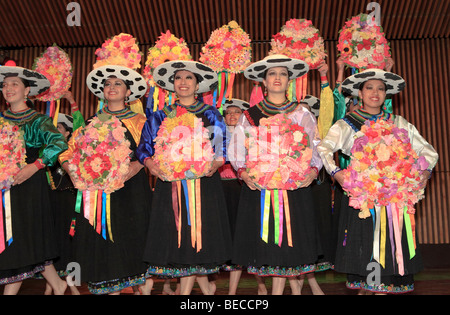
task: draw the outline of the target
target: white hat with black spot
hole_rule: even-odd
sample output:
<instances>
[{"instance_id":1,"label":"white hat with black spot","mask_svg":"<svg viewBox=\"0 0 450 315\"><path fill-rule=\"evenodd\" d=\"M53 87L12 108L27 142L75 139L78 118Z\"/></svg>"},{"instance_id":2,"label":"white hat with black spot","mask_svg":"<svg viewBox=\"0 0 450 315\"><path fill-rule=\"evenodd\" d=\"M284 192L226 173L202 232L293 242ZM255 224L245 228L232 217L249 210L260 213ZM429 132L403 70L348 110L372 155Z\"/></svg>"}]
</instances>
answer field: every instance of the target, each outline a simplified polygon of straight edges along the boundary
<instances>
[{"instance_id":1,"label":"white hat with black spot","mask_svg":"<svg viewBox=\"0 0 450 315\"><path fill-rule=\"evenodd\" d=\"M289 80L295 79L303 76L308 73L309 67L307 63L301 60L288 57L284 55L276 54L278 55L270 55L260 61L254 63L248 67L244 72L244 76L248 79L255 81L262 82L264 79L265 74L268 69L275 67L287 67L289 75Z\"/></svg>"},{"instance_id":2,"label":"white hat with black spot","mask_svg":"<svg viewBox=\"0 0 450 315\"><path fill-rule=\"evenodd\" d=\"M316 97L311 95L307 95L304 99L299 101L299 103L303 103L307 104L310 108L310 110L317 119L319 117L320 105L320 100Z\"/></svg>"},{"instance_id":3,"label":"white hat with black spot","mask_svg":"<svg viewBox=\"0 0 450 315\"><path fill-rule=\"evenodd\" d=\"M0 92L3 87L3 81L8 77L18 77L26 81L27 81L29 88L30 86L30 91L29 96L34 96L41 95L49 89L51 85L49 80L42 74L38 72L30 70L25 68L13 66L0 66Z\"/></svg>"},{"instance_id":4,"label":"white hat with black spot","mask_svg":"<svg viewBox=\"0 0 450 315\"><path fill-rule=\"evenodd\" d=\"M369 80L374 80L372 79L380 80L384 82L386 86L386 95L392 95L396 94L400 92L405 88L406 84L403 78L396 74L379 69L368 69L353 75L344 80L342 84L342 91L346 94L358 97L357 96L360 89L361 84Z\"/></svg>"},{"instance_id":5,"label":"white hat with black spot","mask_svg":"<svg viewBox=\"0 0 450 315\"><path fill-rule=\"evenodd\" d=\"M113 65L107 65L95 69L91 71L86 80L87 85L91 92L99 98L104 99L104 85L107 79L111 78L115 78L123 80L131 92L129 97L129 101L132 102L141 98L146 94L148 87L146 80L137 72L129 68L123 66Z\"/></svg>"},{"instance_id":6,"label":"white hat with black spot","mask_svg":"<svg viewBox=\"0 0 450 315\"><path fill-rule=\"evenodd\" d=\"M250 108L250 104L242 100L236 99L229 99L231 100L226 100L224 105L223 106L223 111L227 111L225 110L229 107L235 107L239 108L243 111L245 111L249 109Z\"/></svg>"},{"instance_id":7,"label":"white hat with black spot","mask_svg":"<svg viewBox=\"0 0 450 315\"><path fill-rule=\"evenodd\" d=\"M197 93L202 94L214 90L218 85L218 77L216 72L211 68L199 62L193 61L175 60L166 62L156 67L153 72L153 78L157 85L163 89L171 92L175 92L174 87L174 83L175 75L177 72L182 70L191 72L196 76L199 87Z\"/></svg>"}]
</instances>

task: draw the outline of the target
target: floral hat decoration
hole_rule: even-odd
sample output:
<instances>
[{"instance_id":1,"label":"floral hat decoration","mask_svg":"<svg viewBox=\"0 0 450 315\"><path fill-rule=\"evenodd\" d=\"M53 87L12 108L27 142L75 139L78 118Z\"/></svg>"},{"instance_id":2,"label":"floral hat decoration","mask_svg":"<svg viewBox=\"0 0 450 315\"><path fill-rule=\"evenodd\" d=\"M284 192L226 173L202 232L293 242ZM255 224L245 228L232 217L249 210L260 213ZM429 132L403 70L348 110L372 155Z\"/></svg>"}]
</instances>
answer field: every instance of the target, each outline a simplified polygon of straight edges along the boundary
<instances>
[{"instance_id":1,"label":"floral hat decoration","mask_svg":"<svg viewBox=\"0 0 450 315\"><path fill-rule=\"evenodd\" d=\"M382 27L376 24L375 19L366 14L359 14L346 22L344 26L340 31L337 48L344 61L348 66L359 70L363 69L374 68L384 69L386 65L385 63L386 59L391 57L389 44L384 34Z\"/></svg>"},{"instance_id":2,"label":"floral hat decoration","mask_svg":"<svg viewBox=\"0 0 450 315\"><path fill-rule=\"evenodd\" d=\"M222 108L226 98L231 99L232 97L235 75L242 72L251 64L252 56L251 40L249 35L241 28L237 22L233 20L212 32L210 38L201 51L199 61L211 67L218 75L219 82L216 95L212 103L216 103L218 108Z\"/></svg>"},{"instance_id":3,"label":"floral hat decoration","mask_svg":"<svg viewBox=\"0 0 450 315\"><path fill-rule=\"evenodd\" d=\"M166 102L167 94L169 94L169 103L171 103L173 98L169 92L159 87L155 82L153 76L153 72L155 68L167 61L182 60L188 61L193 59L190 53L190 50L183 38L178 38L167 29L166 33L162 33L155 45L148 50L147 60L143 71L143 75L150 87L149 96L153 96L148 98L147 109L151 109L152 112L163 108Z\"/></svg>"},{"instance_id":4,"label":"floral hat decoration","mask_svg":"<svg viewBox=\"0 0 450 315\"><path fill-rule=\"evenodd\" d=\"M130 102L138 100L144 96L148 88L146 81L136 70L141 67L142 54L139 50L138 44L135 38L128 34L122 33L110 39L109 39L96 51L97 59L94 68L88 76L87 81L88 87L92 93L101 99L104 99L103 88L105 82L108 78L113 77L119 78L125 82L131 91L129 98Z\"/></svg>"},{"instance_id":5,"label":"floral hat decoration","mask_svg":"<svg viewBox=\"0 0 450 315\"><path fill-rule=\"evenodd\" d=\"M273 36L271 43L272 48L268 55L277 54L282 54L287 56L305 61L308 65L310 69L316 69L322 62L326 56L326 52L323 39L320 34L319 30L313 26L312 21L304 19L291 19L284 25L279 33Z\"/></svg>"},{"instance_id":6,"label":"floral hat decoration","mask_svg":"<svg viewBox=\"0 0 450 315\"><path fill-rule=\"evenodd\" d=\"M67 53L55 44L52 46L47 48L45 52L40 57L36 58L32 69L42 74L50 80L50 87L48 91L35 99L42 101L53 101L62 98L64 92L70 88L72 83L73 74L71 61Z\"/></svg>"},{"instance_id":7,"label":"floral hat decoration","mask_svg":"<svg viewBox=\"0 0 450 315\"><path fill-rule=\"evenodd\" d=\"M305 19L290 19L285 23L280 32L273 36L271 43L271 50L268 55L285 55L289 57L305 61L308 65L309 69L317 69L326 57L327 53L325 49L324 42L319 30L313 25L312 21ZM290 98L300 100L306 96L307 84L307 75L303 77L291 82L289 94Z\"/></svg>"}]
</instances>

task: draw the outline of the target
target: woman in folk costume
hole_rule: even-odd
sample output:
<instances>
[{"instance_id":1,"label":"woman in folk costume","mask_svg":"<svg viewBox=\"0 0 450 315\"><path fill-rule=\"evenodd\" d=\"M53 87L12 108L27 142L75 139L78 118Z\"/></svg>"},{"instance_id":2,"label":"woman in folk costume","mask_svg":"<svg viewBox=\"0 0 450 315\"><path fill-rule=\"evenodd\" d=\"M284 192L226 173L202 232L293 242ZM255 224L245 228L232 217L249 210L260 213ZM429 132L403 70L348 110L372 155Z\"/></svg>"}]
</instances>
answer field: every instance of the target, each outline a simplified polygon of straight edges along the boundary
<instances>
[{"instance_id":1,"label":"woman in folk costume","mask_svg":"<svg viewBox=\"0 0 450 315\"><path fill-rule=\"evenodd\" d=\"M391 165L392 170L397 160L405 160L414 155L421 161L420 167L425 168L417 176L414 191L423 191L434 167L438 160L438 155L434 149L419 133L415 127L400 116L387 113L382 110L387 95L395 95L405 88L404 79L393 73L377 69L369 69L345 79L342 85L343 91L362 100L362 107L345 116L334 124L318 148L321 157L327 170L348 192L343 198L341 204L335 270L347 274L347 286L352 289L359 289L360 293L375 292L380 294L410 292L414 287L414 275L422 269L422 262L414 231L414 215L409 206L401 207L399 202L407 201L409 198L384 205L385 201L380 199L364 207L364 201L359 204L355 201L358 197L349 183L369 185L362 179L349 180L348 175L360 175L364 172L347 173L348 169L353 170L353 163L358 162L363 154L360 149L366 151L368 147L364 141L376 136L375 127L367 127L380 125L381 131L387 140L381 140L371 145L384 146L382 151L378 150L376 162L371 164L378 167L378 173L386 169L383 165ZM337 166L333 157L338 150L351 157L350 165L344 172ZM367 199L388 188L383 184L374 186L376 190L363 189L369 191L371 195L361 194ZM410 148L401 150L394 147L398 136L403 136L401 143L410 145ZM396 154L406 154L405 158L390 159L382 154L392 150ZM388 177L388 173L383 174L372 172L370 178L371 182L378 177L377 183ZM404 180L400 185L407 185ZM353 207L361 208L361 212Z\"/></svg>"},{"instance_id":2,"label":"woman in folk costume","mask_svg":"<svg viewBox=\"0 0 450 315\"><path fill-rule=\"evenodd\" d=\"M204 294L213 294L207 276L218 272L220 267L231 259L231 238L225 200L218 168L224 164L226 156L226 126L220 113L215 107L203 103L195 96L214 89L217 84L217 76L213 70L199 62L189 61L171 61L158 66L153 73L155 81L160 87L177 95L177 99L175 103L149 115L137 153L140 160L158 180L155 187L149 230L144 260L150 264L149 273L154 275L180 278L180 295L190 295L196 278ZM206 128L211 132L198 136L191 128L193 123L202 130ZM199 154L193 159L191 142L200 144ZM179 128L184 131L178 132Z\"/></svg>"},{"instance_id":3,"label":"woman in folk costume","mask_svg":"<svg viewBox=\"0 0 450 315\"><path fill-rule=\"evenodd\" d=\"M67 283L59 278L51 261L58 257L55 235L53 218L51 210L48 185L44 168L55 164L60 153L67 149L67 143L63 135L59 133L53 124L52 119L35 111L31 102L27 97L39 95L51 87L46 77L34 71L18 67L2 66L0 70L1 89L4 97L10 107L0 115L2 151L8 153L0 157L2 164L7 165L7 169L2 169L2 176L16 169L14 173L9 174L10 178L2 181L2 191L0 211L0 285L5 285L4 295L18 294L23 280L33 277L37 273L41 272L52 288L55 294L63 295L67 287ZM14 139L10 144L5 142Z\"/></svg>"},{"instance_id":4,"label":"woman in folk costume","mask_svg":"<svg viewBox=\"0 0 450 315\"><path fill-rule=\"evenodd\" d=\"M315 271L315 265L321 252L317 227L315 223L315 210L310 185L317 176L323 164L315 149L319 141L316 119L313 115L296 101L292 102L287 98L286 93L290 80L305 75L309 69L305 62L280 55L272 55L250 66L245 72L246 78L264 83L267 94L263 101L243 113L239 121L228 147L229 160L238 173L238 177L245 182L242 189L234 238L232 263L248 267L249 273L273 278L272 294L277 295L283 294L286 278L291 279L290 283L293 294L301 294L296 276ZM299 183L292 189L267 189L256 184L256 179L249 177L252 169L247 166L255 159L249 155L253 149L245 146L249 141L248 133L264 123L271 124L271 120L285 113L292 127L303 130L300 134L302 141L307 140L303 145L303 151L310 154L301 154L303 165L289 155L286 160L282 155L274 160L281 174L288 170L288 177L282 181L288 183L293 182L294 170L301 172L302 177L298 178ZM279 153L283 154L284 146L280 145ZM277 138L275 133L272 138ZM281 157L283 162L279 163Z\"/></svg>"},{"instance_id":5,"label":"woman in folk costume","mask_svg":"<svg viewBox=\"0 0 450 315\"><path fill-rule=\"evenodd\" d=\"M60 156L60 161L65 170L70 174L76 187L83 191L82 218L77 221L74 240L76 249L75 254L81 269L82 281L87 282L90 292L94 294L119 294L124 288L140 286L143 294L150 294L151 282L146 284L145 274L147 266L142 259L150 212L152 195L147 174L138 160L135 153L146 119L144 115L135 113L130 110L126 103L138 100L147 92L147 84L141 75L134 70L120 65L103 65L93 70L87 77L87 85L91 92L99 98L106 101L105 106L86 122L86 126L75 131L69 143L69 149ZM125 150L125 159L118 158L124 154L116 148L109 152L119 161L115 169L120 171L121 179L112 192L105 190L89 190L90 187L77 186L76 174L78 169L91 167L89 174L104 174L113 173L113 168L103 173L91 173L101 165L95 163L95 159L82 166L77 160L78 152L83 149L86 155L93 149L84 147L84 142L96 139L101 141L91 153L98 155L96 160L103 159L102 165L108 164L109 158L105 163L105 147L112 138L121 140L120 150ZM107 132L107 124L114 122L115 129ZM96 137L96 133L106 135L106 138ZM95 183L98 178L93 178Z\"/></svg>"}]
</instances>

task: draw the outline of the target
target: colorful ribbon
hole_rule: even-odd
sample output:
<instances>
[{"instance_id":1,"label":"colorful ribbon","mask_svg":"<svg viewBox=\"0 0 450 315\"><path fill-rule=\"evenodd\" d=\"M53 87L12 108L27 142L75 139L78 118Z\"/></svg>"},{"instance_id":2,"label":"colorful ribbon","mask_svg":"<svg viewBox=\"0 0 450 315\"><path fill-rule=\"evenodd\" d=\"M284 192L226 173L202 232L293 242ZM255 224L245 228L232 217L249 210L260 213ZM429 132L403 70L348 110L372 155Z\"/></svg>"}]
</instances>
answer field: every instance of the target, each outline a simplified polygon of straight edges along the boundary
<instances>
[{"instance_id":1,"label":"colorful ribbon","mask_svg":"<svg viewBox=\"0 0 450 315\"><path fill-rule=\"evenodd\" d=\"M407 212L407 207L400 209L394 204L385 207L375 206L375 208L370 210L372 215L374 232L373 245L373 259L380 263L380 265L385 269L386 259L387 228L389 231L389 236L391 247L391 251L393 259L393 266L397 263L399 275L404 275L404 258L402 244L402 232L405 227L410 260L414 258L416 254L416 250L417 246L415 236L415 220L414 215Z\"/></svg>"},{"instance_id":2,"label":"colorful ribbon","mask_svg":"<svg viewBox=\"0 0 450 315\"><path fill-rule=\"evenodd\" d=\"M100 191L84 191L82 192L84 211L84 216L94 228L96 232L100 235L106 240L108 234L110 240L114 242L112 230L111 215L111 196L103 191L99 190Z\"/></svg>"},{"instance_id":3,"label":"colorful ribbon","mask_svg":"<svg viewBox=\"0 0 450 315\"><path fill-rule=\"evenodd\" d=\"M261 210L261 222L260 237L265 243L269 243L269 227L270 209L272 205L272 209L274 220L274 243L281 247L282 245L284 233L284 222L286 219L286 228L288 243L288 247L293 247L292 234L290 211L288 196L286 190L265 190L261 190L260 204Z\"/></svg>"},{"instance_id":4,"label":"colorful ribbon","mask_svg":"<svg viewBox=\"0 0 450 315\"><path fill-rule=\"evenodd\" d=\"M0 253L2 253L5 249L11 245L13 241L12 222L11 209L11 205L10 190L1 189L0 208Z\"/></svg>"},{"instance_id":5,"label":"colorful ribbon","mask_svg":"<svg viewBox=\"0 0 450 315\"><path fill-rule=\"evenodd\" d=\"M188 224L191 228L191 244L193 248L196 248L198 254L202 249L202 220L201 197L201 179L195 179L193 180L185 180L174 182L172 184L172 208L173 208L178 235L178 248L181 248L182 211L181 202L181 190L183 190L186 208Z\"/></svg>"}]
</instances>

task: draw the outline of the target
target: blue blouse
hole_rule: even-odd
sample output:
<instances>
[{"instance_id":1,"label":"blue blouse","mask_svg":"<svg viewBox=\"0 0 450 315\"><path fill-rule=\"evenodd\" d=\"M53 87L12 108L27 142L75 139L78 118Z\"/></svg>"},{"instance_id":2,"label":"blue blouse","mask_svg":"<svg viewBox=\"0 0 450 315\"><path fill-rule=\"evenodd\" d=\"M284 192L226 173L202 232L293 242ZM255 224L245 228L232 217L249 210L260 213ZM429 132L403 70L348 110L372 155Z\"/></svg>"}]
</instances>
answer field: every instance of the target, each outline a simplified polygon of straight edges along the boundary
<instances>
[{"instance_id":1,"label":"blue blouse","mask_svg":"<svg viewBox=\"0 0 450 315\"><path fill-rule=\"evenodd\" d=\"M155 154L155 150L154 146L158 131L165 118L178 107L183 107L189 112L195 114L198 118L202 118L204 122L204 127L210 129L210 134L214 133L211 140L215 155L215 160L223 157L226 162L226 145L227 141L226 132L227 129L223 117L215 107L199 102L194 105L186 107L176 103L171 106L166 106L164 109L153 112L147 115L147 121L144 126L140 142L136 152L139 161L143 164L146 159L153 156Z\"/></svg>"}]
</instances>

